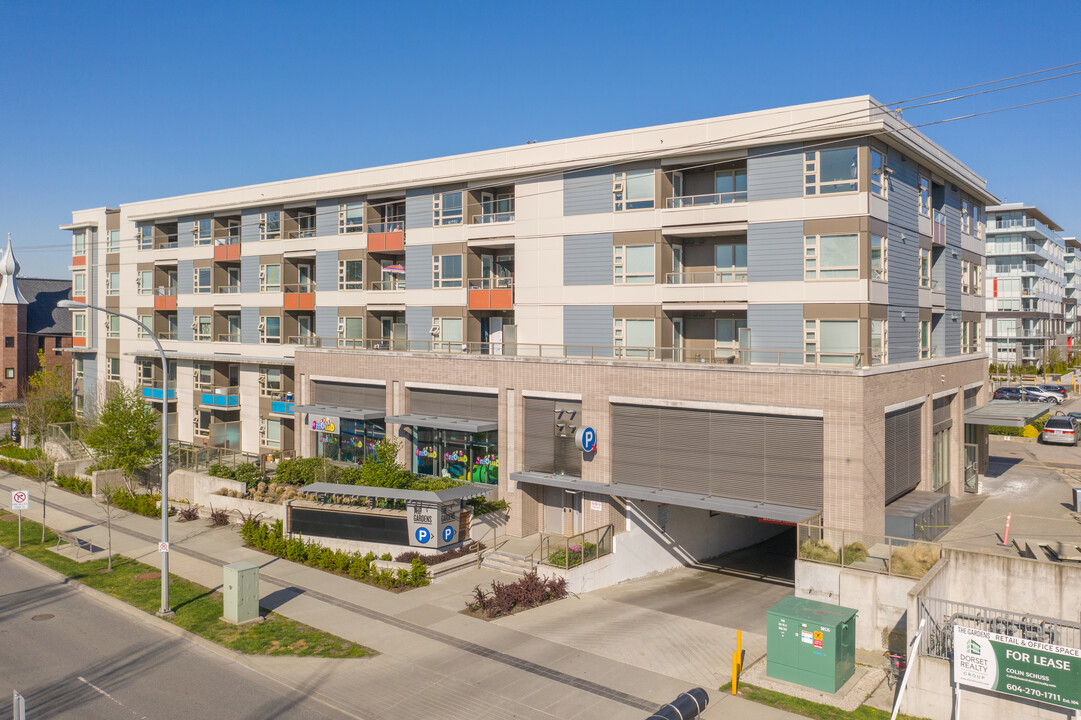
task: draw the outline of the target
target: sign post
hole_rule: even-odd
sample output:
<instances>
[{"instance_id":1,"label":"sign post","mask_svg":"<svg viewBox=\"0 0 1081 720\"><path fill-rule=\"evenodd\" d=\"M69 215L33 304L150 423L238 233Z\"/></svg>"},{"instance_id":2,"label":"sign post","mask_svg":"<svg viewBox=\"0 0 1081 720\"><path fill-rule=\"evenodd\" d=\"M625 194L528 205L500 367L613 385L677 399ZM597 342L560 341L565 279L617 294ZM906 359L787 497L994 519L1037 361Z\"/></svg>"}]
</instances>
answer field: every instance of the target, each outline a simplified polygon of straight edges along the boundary
<instances>
[{"instance_id":1,"label":"sign post","mask_svg":"<svg viewBox=\"0 0 1081 720\"><path fill-rule=\"evenodd\" d=\"M22 511L29 508L29 501L28 492L23 490L12 491L12 504L11 506L13 511L18 511L19 520L18 521L18 547L21 548L21 531Z\"/></svg>"},{"instance_id":2,"label":"sign post","mask_svg":"<svg viewBox=\"0 0 1081 720\"><path fill-rule=\"evenodd\" d=\"M14 720L25 720L25 698L17 691L13 689L13 716Z\"/></svg>"}]
</instances>

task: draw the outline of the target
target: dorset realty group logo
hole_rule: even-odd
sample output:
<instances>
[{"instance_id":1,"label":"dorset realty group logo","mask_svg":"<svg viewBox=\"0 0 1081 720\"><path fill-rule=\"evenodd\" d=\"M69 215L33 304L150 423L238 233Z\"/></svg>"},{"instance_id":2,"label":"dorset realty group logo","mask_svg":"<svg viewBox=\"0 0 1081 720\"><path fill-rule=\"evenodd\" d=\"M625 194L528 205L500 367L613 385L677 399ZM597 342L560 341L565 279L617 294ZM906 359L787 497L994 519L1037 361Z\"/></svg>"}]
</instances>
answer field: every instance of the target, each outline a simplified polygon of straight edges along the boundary
<instances>
[{"instance_id":1,"label":"dorset realty group logo","mask_svg":"<svg viewBox=\"0 0 1081 720\"><path fill-rule=\"evenodd\" d=\"M954 644L955 656L954 661L955 681L978 687L990 689L995 686L998 670L994 652L989 640L969 634L972 630L955 626Z\"/></svg>"}]
</instances>

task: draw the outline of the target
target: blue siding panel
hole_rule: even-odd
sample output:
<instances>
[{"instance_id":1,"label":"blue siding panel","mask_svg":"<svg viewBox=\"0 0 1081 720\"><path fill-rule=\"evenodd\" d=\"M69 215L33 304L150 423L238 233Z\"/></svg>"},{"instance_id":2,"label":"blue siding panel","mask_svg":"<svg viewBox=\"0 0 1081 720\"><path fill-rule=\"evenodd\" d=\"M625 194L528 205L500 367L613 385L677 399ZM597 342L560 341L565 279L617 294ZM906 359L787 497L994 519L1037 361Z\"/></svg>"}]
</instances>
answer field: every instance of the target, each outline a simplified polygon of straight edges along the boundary
<instances>
[{"instance_id":1,"label":"blue siding panel","mask_svg":"<svg viewBox=\"0 0 1081 720\"><path fill-rule=\"evenodd\" d=\"M405 310L405 319L407 326L407 337L409 341L415 341L415 345L411 342L410 349L420 351L427 349L432 339L430 331L432 326L432 306L413 306L409 305Z\"/></svg>"},{"instance_id":2,"label":"blue siding panel","mask_svg":"<svg viewBox=\"0 0 1081 720\"><path fill-rule=\"evenodd\" d=\"M406 244L405 249L406 285L407 289L432 289L433 278L432 255L432 245L410 245Z\"/></svg>"},{"instance_id":3,"label":"blue siding panel","mask_svg":"<svg viewBox=\"0 0 1081 720\"><path fill-rule=\"evenodd\" d=\"M603 213L610 213L614 211L613 198L613 168L607 167L564 173L563 179L563 195L564 215L577 215Z\"/></svg>"},{"instance_id":4,"label":"blue siding panel","mask_svg":"<svg viewBox=\"0 0 1081 720\"><path fill-rule=\"evenodd\" d=\"M329 306L317 305L315 309L315 331L317 336L324 339L331 339L337 337L338 308L334 306Z\"/></svg>"},{"instance_id":5,"label":"blue siding panel","mask_svg":"<svg viewBox=\"0 0 1081 720\"><path fill-rule=\"evenodd\" d=\"M253 293L259 291L259 277L260 261L258 256L252 255L243 255L241 258L241 273L240 284L242 293Z\"/></svg>"},{"instance_id":6,"label":"blue siding panel","mask_svg":"<svg viewBox=\"0 0 1081 720\"><path fill-rule=\"evenodd\" d=\"M887 166L892 171L888 183L889 222L904 230L918 234L919 174L917 164L910 158L891 148L888 154Z\"/></svg>"},{"instance_id":7,"label":"blue siding panel","mask_svg":"<svg viewBox=\"0 0 1081 720\"><path fill-rule=\"evenodd\" d=\"M945 270L945 309L943 345L946 356L960 355L960 319L961 307L960 274L961 233L960 192L948 183L945 188L945 206L943 210L946 217L946 248L944 252Z\"/></svg>"},{"instance_id":8,"label":"blue siding panel","mask_svg":"<svg viewBox=\"0 0 1081 720\"><path fill-rule=\"evenodd\" d=\"M178 236L177 238L178 248L192 247L194 244L194 231L195 219L192 217L182 217L178 219Z\"/></svg>"},{"instance_id":9,"label":"blue siding panel","mask_svg":"<svg viewBox=\"0 0 1081 720\"><path fill-rule=\"evenodd\" d=\"M177 266L177 295L193 294L193 260L179 260Z\"/></svg>"},{"instance_id":10,"label":"blue siding panel","mask_svg":"<svg viewBox=\"0 0 1081 720\"><path fill-rule=\"evenodd\" d=\"M802 197L804 190L802 160L803 149L802 144L789 144L752 149L748 151L747 166L747 189L749 201Z\"/></svg>"},{"instance_id":11,"label":"blue siding panel","mask_svg":"<svg viewBox=\"0 0 1081 720\"><path fill-rule=\"evenodd\" d=\"M406 229L421 228L431 228L433 224L433 204L431 187L407 190L406 197L406 216L405 225Z\"/></svg>"},{"instance_id":12,"label":"blue siding panel","mask_svg":"<svg viewBox=\"0 0 1081 720\"><path fill-rule=\"evenodd\" d=\"M802 221L785 221L783 222L749 224L747 233L748 275L748 282L781 281L803 281L804 233Z\"/></svg>"},{"instance_id":13,"label":"blue siding panel","mask_svg":"<svg viewBox=\"0 0 1081 720\"><path fill-rule=\"evenodd\" d=\"M888 188L889 217L888 232L888 303L887 350L889 363L913 362L919 359L919 308L918 304L919 246L919 171L916 162L891 147L888 152L887 165L891 171Z\"/></svg>"},{"instance_id":14,"label":"blue siding panel","mask_svg":"<svg viewBox=\"0 0 1081 720\"><path fill-rule=\"evenodd\" d=\"M192 307L177 307L177 336L179 341L191 342L193 339L193 334L192 324L194 316Z\"/></svg>"},{"instance_id":15,"label":"blue siding panel","mask_svg":"<svg viewBox=\"0 0 1081 720\"><path fill-rule=\"evenodd\" d=\"M259 341L259 333L258 326L260 315L260 309L257 307L241 307L241 342L245 344L254 345L258 345Z\"/></svg>"},{"instance_id":16,"label":"blue siding panel","mask_svg":"<svg viewBox=\"0 0 1081 720\"><path fill-rule=\"evenodd\" d=\"M567 347L567 356L578 356L611 357L611 349L614 344L614 311L612 306L590 305L568 305L563 307L563 343L568 346L587 346L585 347ZM593 351L589 346L600 346Z\"/></svg>"},{"instance_id":17,"label":"blue siding panel","mask_svg":"<svg viewBox=\"0 0 1081 720\"><path fill-rule=\"evenodd\" d=\"M242 243L255 241L256 242L260 241L261 230L260 226L261 218L261 210L258 208L246 208L241 211L241 220L240 235Z\"/></svg>"},{"instance_id":18,"label":"blue siding panel","mask_svg":"<svg viewBox=\"0 0 1081 720\"><path fill-rule=\"evenodd\" d=\"M803 306L799 304L781 304L773 305L751 304L747 311L747 325L750 330L752 350L762 350L771 352L754 353L752 358L754 362L775 363L780 359L781 364L803 364L804 322ZM783 351L779 356L777 351Z\"/></svg>"},{"instance_id":19,"label":"blue siding panel","mask_svg":"<svg viewBox=\"0 0 1081 720\"><path fill-rule=\"evenodd\" d=\"M321 237L337 235L339 226L338 221L338 214L339 200L333 199L320 199L316 201L316 235Z\"/></svg>"},{"instance_id":20,"label":"blue siding panel","mask_svg":"<svg viewBox=\"0 0 1081 720\"><path fill-rule=\"evenodd\" d=\"M612 285L614 281L613 254L613 233L608 233L564 236L563 241L563 282L564 286L581 285Z\"/></svg>"},{"instance_id":21,"label":"blue siding panel","mask_svg":"<svg viewBox=\"0 0 1081 720\"><path fill-rule=\"evenodd\" d=\"M337 289L338 268L338 250L331 250L329 251L317 251L316 256L316 265L315 269L316 289L317 292L328 291L333 291Z\"/></svg>"},{"instance_id":22,"label":"blue siding panel","mask_svg":"<svg viewBox=\"0 0 1081 720\"><path fill-rule=\"evenodd\" d=\"M919 311L916 305L905 307L890 304L888 310L887 343L888 363L895 363L910 362L918 360L919 333Z\"/></svg>"}]
</instances>

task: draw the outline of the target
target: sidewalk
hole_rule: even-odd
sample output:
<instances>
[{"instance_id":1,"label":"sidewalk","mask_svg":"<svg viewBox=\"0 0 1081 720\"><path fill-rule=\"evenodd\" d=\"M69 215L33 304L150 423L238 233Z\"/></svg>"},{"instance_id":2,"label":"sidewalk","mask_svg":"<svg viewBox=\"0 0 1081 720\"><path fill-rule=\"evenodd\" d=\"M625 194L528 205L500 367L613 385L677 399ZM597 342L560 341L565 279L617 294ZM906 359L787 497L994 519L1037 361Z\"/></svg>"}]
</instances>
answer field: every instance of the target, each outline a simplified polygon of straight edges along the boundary
<instances>
[{"instance_id":1,"label":"sidewalk","mask_svg":"<svg viewBox=\"0 0 1081 720\"><path fill-rule=\"evenodd\" d=\"M573 637L522 631L502 623L485 622L459 613L472 586L510 577L487 569L463 571L425 588L396 594L244 548L235 526L213 527L203 520L185 523L170 521L171 573L213 588L221 586L223 565L243 559L261 566L261 605L286 616L374 648L382 654L374 658L344 661L307 658L255 658L252 667L293 687L309 689L358 717L378 719L404 713L421 718L642 718L701 681L724 675L725 668L700 668L705 655L688 649L685 662L668 652L664 672L613 659L627 655L605 645L624 645L628 638L590 634L588 645ZM48 526L73 532L103 548L106 544L104 510L95 502L52 487L49 493ZM157 566L160 521L114 510L113 551ZM713 703L703 717L785 718L795 716L744 701L704 685ZM0 491L28 489L32 504L24 517L40 520L40 491L35 482L0 472ZM569 624L579 607L572 598L545 607L547 619L557 618L562 609ZM649 634L656 618L640 618L642 633Z\"/></svg>"}]
</instances>

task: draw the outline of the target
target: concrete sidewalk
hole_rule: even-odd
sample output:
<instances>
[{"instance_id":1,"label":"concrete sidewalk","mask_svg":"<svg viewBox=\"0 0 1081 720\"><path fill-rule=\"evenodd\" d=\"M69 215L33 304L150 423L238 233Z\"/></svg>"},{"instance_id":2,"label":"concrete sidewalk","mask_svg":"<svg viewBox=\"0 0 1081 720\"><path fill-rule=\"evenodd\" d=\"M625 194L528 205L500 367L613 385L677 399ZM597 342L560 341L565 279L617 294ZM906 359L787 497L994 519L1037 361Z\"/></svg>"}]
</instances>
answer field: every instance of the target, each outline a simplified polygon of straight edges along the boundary
<instances>
[{"instance_id":1,"label":"concrete sidewalk","mask_svg":"<svg viewBox=\"0 0 1081 720\"><path fill-rule=\"evenodd\" d=\"M666 651L660 668L654 655L641 652L641 663L625 650L629 637L590 633L589 643L544 628L560 625L560 612L568 624L580 626L585 605L573 598L544 607L545 622L521 630L506 623L488 623L459 613L473 586L511 577L489 570L470 570L449 577L426 588L396 594L245 548L235 527L211 527L208 522L170 520L171 572L214 589L221 585L223 565L243 559L261 566L261 605L283 615L374 648L382 654L374 658L344 661L307 658L256 658L255 668L293 687L318 685L320 696L362 718L380 719L403 713L422 718L643 718L690 687L700 684L710 693L712 705L703 717L781 718L794 716L725 695L705 683L724 677L728 667L711 667L721 655L704 649L718 640L716 635L699 638L702 646L681 653ZM52 487L49 494L48 526L71 532L99 546L106 547L105 511L96 502ZM157 566L157 549L160 521L114 510L113 551ZM676 635L687 639L703 629L695 620L638 613L631 621L640 629L642 638ZM0 472L0 490L29 489L33 502L24 517L41 520L40 490L34 482Z\"/></svg>"}]
</instances>

